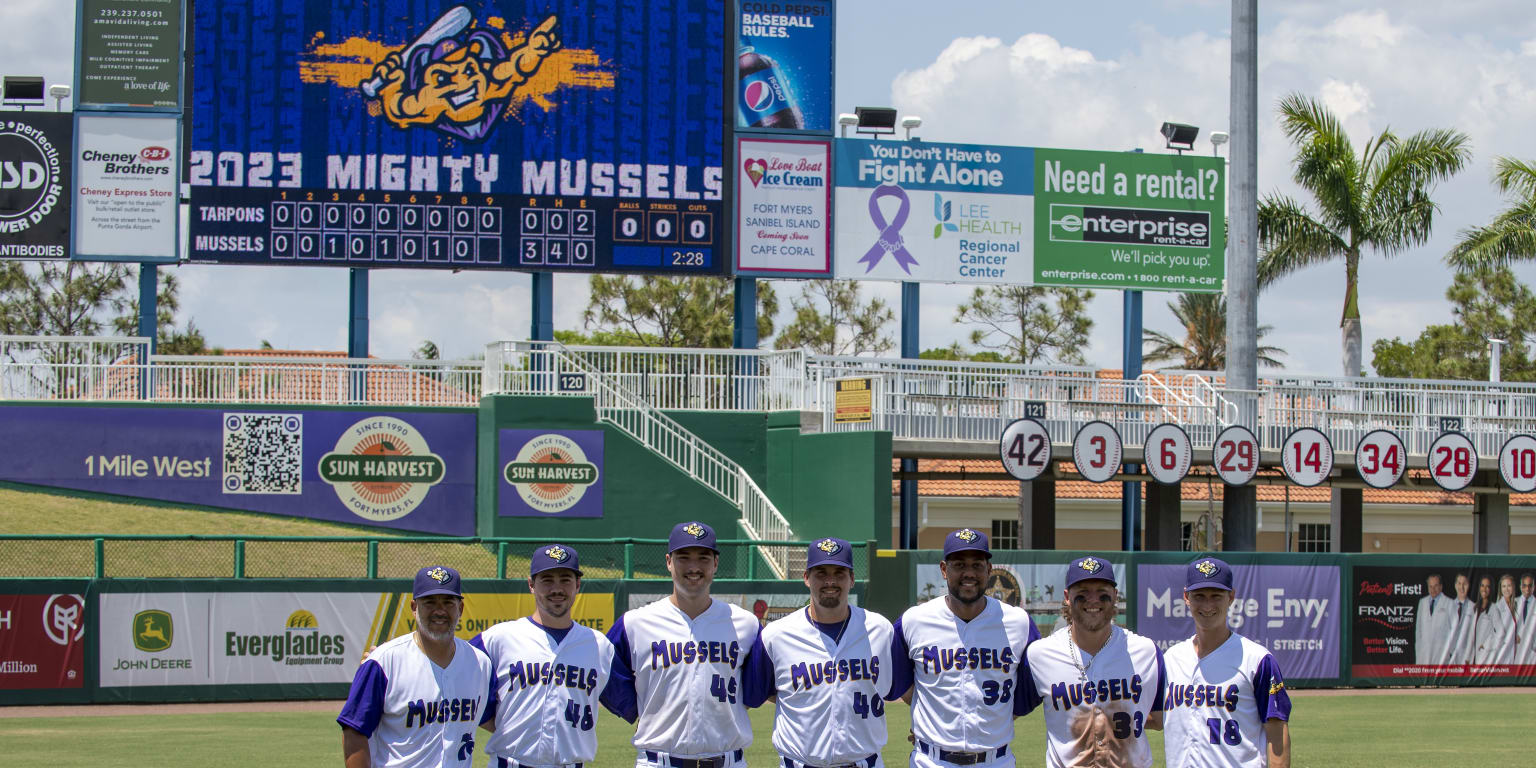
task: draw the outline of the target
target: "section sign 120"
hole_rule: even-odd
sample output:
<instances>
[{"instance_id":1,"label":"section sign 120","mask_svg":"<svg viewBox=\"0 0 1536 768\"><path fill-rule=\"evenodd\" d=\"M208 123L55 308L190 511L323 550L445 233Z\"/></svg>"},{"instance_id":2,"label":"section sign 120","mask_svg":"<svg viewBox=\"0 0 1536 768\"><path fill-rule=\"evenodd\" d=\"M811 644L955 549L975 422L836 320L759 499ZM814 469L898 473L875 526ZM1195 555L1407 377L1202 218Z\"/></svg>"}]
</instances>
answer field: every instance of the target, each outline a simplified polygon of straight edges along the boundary
<instances>
[{"instance_id":1,"label":"section sign 120","mask_svg":"<svg viewBox=\"0 0 1536 768\"><path fill-rule=\"evenodd\" d=\"M296 0L197 0L192 17L192 99L187 180L192 186L189 260L203 262L372 267L698 273L722 273L724 175L722 169L728 86L724 76L727 23L724 0L693 0L646 6L616 2L559 2L372 0L336 5Z\"/></svg>"}]
</instances>

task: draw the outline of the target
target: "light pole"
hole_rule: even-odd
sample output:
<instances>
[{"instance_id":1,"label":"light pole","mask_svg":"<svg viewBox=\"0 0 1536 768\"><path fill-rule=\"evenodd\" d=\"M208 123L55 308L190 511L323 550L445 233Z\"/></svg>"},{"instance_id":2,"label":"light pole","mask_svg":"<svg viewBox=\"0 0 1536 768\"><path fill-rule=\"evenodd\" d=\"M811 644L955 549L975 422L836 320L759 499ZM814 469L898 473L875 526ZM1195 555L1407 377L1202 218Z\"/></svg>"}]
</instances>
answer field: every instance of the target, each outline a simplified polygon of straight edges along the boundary
<instances>
[{"instance_id":1,"label":"light pole","mask_svg":"<svg viewBox=\"0 0 1536 768\"><path fill-rule=\"evenodd\" d=\"M1213 156L1219 156L1219 148L1229 141L1229 133L1222 131L1213 131L1210 136L1210 141L1212 145L1213 152Z\"/></svg>"},{"instance_id":2,"label":"light pole","mask_svg":"<svg viewBox=\"0 0 1536 768\"><path fill-rule=\"evenodd\" d=\"M49 95L56 99L56 111L62 111L62 101L71 95L71 86L63 84L56 84L49 87Z\"/></svg>"},{"instance_id":3,"label":"light pole","mask_svg":"<svg viewBox=\"0 0 1536 768\"><path fill-rule=\"evenodd\" d=\"M915 116L909 116L902 119L900 124L906 130L905 139L911 142L912 138L912 131L917 128L922 124L922 118Z\"/></svg>"},{"instance_id":4,"label":"light pole","mask_svg":"<svg viewBox=\"0 0 1536 768\"><path fill-rule=\"evenodd\" d=\"M840 113L837 121L840 127L840 138L847 138L847 133L849 128L858 125L859 119L857 115L849 113Z\"/></svg>"},{"instance_id":5,"label":"light pole","mask_svg":"<svg viewBox=\"0 0 1536 768\"><path fill-rule=\"evenodd\" d=\"M1502 346L1508 343L1508 340L1491 337L1485 338L1489 342L1491 349L1490 359L1489 382L1501 382L1501 352Z\"/></svg>"}]
</instances>

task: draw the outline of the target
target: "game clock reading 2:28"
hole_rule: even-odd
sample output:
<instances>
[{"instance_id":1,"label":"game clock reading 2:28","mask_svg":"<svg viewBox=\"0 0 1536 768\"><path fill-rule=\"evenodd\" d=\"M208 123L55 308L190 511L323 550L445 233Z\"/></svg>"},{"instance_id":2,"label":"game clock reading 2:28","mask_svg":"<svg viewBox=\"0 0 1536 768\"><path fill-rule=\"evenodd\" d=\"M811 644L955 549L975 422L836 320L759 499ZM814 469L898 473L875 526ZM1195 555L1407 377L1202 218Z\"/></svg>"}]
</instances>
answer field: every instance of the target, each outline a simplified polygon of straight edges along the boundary
<instances>
[{"instance_id":1,"label":"game clock reading 2:28","mask_svg":"<svg viewBox=\"0 0 1536 768\"><path fill-rule=\"evenodd\" d=\"M649 14L640 23L615 2L562 2L533 9L521 2L429 3L371 0L367 14L352 14L297 0L200 0L194 7L193 105L187 179L192 187L190 260L205 262L588 271L720 273L725 99L723 58L726 22L723 0L689 0Z\"/></svg>"}]
</instances>

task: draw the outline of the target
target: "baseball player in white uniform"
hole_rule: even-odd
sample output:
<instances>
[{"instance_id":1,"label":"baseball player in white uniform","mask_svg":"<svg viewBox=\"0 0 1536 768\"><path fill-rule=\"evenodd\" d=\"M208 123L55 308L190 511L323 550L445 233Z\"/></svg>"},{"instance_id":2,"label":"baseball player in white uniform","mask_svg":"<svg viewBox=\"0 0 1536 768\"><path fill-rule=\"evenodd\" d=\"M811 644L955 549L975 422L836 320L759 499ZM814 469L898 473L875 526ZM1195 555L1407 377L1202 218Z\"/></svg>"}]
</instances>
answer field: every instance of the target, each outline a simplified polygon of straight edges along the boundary
<instances>
[{"instance_id":1,"label":"baseball player in white uniform","mask_svg":"<svg viewBox=\"0 0 1536 768\"><path fill-rule=\"evenodd\" d=\"M947 593L906 610L894 627L892 697L904 696L910 688L911 713L914 749L910 759L912 768L942 768L971 765L1006 768L1015 764L1009 745L1014 735L1014 718L1023 713L1023 661L1026 649L1041 636L1028 612L983 594L989 572L991 555L987 535L965 527L946 536L940 570L947 583Z\"/></svg>"},{"instance_id":2,"label":"baseball player in white uniform","mask_svg":"<svg viewBox=\"0 0 1536 768\"><path fill-rule=\"evenodd\" d=\"M1418 601L1415 617L1415 659L1418 664L1438 664L1445 656L1453 622L1454 603L1442 590L1441 576L1437 573L1431 573L1426 580L1427 595Z\"/></svg>"},{"instance_id":3,"label":"baseball player in white uniform","mask_svg":"<svg viewBox=\"0 0 1536 768\"><path fill-rule=\"evenodd\" d=\"M708 525L695 521L677 525L671 533L666 561L675 587L671 596L624 613L607 634L616 649L612 683L601 697L604 705L637 726L633 741L637 751L636 768L731 768L745 765L745 749L753 741L740 675L760 629L757 618L743 608L713 599L709 591L719 564L715 533Z\"/></svg>"},{"instance_id":4,"label":"baseball player in white uniform","mask_svg":"<svg viewBox=\"0 0 1536 768\"><path fill-rule=\"evenodd\" d=\"M595 728L599 697L608 683L615 652L611 642L599 631L574 623L571 612L583 578L576 549L554 543L536 548L530 560L529 588L535 599L534 615L497 624L468 641L488 654L495 672L499 702L493 733L485 747L493 768L580 768L596 758L597 742Z\"/></svg>"},{"instance_id":5,"label":"baseball player in white uniform","mask_svg":"<svg viewBox=\"0 0 1536 768\"><path fill-rule=\"evenodd\" d=\"M892 677L892 625L885 617L848 604L854 577L851 545L843 539L824 538L809 546L804 580L811 593L810 605L764 626L748 658L744 680L747 707L756 707L775 697L776 707L772 740L784 768L881 768L880 750L887 741L884 700L889 695Z\"/></svg>"},{"instance_id":6,"label":"baseball player in white uniform","mask_svg":"<svg viewBox=\"0 0 1536 768\"><path fill-rule=\"evenodd\" d=\"M1188 564L1183 598L1196 627L1194 636L1173 646L1163 655L1168 679L1164 697L1165 763L1168 768L1290 768L1290 740L1288 722L1291 706L1278 663L1265 647L1231 631L1226 620L1234 599L1232 568L1220 559L1205 557Z\"/></svg>"},{"instance_id":7,"label":"baseball player in white uniform","mask_svg":"<svg viewBox=\"0 0 1536 768\"><path fill-rule=\"evenodd\" d=\"M1022 694L1026 699L1024 713L1043 706L1047 729L1046 765L1053 768L1150 768L1152 757L1145 730L1160 727L1165 679L1162 655L1153 641L1114 625L1118 595L1112 564L1100 557L1086 556L1073 559L1067 566L1064 597L1065 618L1069 626L1031 645L1027 651Z\"/></svg>"},{"instance_id":8,"label":"baseball player in white uniform","mask_svg":"<svg viewBox=\"0 0 1536 768\"><path fill-rule=\"evenodd\" d=\"M359 668L337 722L342 726L345 768L438 768L442 766L470 766L473 756L475 727L496 717L497 697L490 660L483 652L454 635L464 608L459 574L451 568L432 566L420 570L414 579L412 607L417 629L372 649Z\"/></svg>"}]
</instances>

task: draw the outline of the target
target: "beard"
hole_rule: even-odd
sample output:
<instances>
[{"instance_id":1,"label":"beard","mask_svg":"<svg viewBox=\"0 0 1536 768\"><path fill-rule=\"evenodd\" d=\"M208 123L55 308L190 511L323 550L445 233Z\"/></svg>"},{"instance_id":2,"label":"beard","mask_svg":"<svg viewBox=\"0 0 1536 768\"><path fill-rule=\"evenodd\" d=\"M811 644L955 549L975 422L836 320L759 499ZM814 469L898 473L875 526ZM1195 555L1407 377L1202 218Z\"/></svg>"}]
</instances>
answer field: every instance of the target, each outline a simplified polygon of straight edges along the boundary
<instances>
[{"instance_id":1,"label":"beard","mask_svg":"<svg viewBox=\"0 0 1536 768\"><path fill-rule=\"evenodd\" d=\"M418 631L425 637L437 643L447 643L452 641L455 635L455 631L451 629L440 632L436 632L429 629L424 625L418 624Z\"/></svg>"},{"instance_id":2,"label":"beard","mask_svg":"<svg viewBox=\"0 0 1536 768\"><path fill-rule=\"evenodd\" d=\"M975 588L975 594L968 598L963 596L959 591L963 588L957 585L951 585L948 593L950 597L963 604L970 605L980 601L985 595L979 584Z\"/></svg>"},{"instance_id":3,"label":"beard","mask_svg":"<svg viewBox=\"0 0 1536 768\"><path fill-rule=\"evenodd\" d=\"M835 609L840 607L844 596L840 593L837 595L818 595L817 601L820 607L827 609Z\"/></svg>"}]
</instances>

